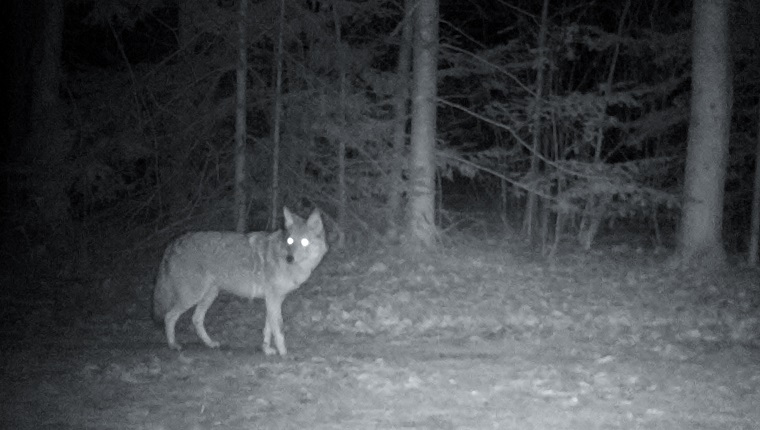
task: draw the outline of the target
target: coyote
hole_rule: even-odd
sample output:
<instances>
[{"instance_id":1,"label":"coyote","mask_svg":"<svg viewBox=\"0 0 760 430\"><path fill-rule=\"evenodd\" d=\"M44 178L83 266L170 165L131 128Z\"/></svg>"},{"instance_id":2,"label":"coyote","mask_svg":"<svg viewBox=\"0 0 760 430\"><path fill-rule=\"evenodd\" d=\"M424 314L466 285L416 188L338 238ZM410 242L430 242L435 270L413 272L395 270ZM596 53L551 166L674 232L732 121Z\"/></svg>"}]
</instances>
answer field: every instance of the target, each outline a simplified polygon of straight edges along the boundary
<instances>
[{"instance_id":1,"label":"coyote","mask_svg":"<svg viewBox=\"0 0 760 430\"><path fill-rule=\"evenodd\" d=\"M267 312L262 349L266 355L276 354L286 355L287 351L282 332L281 306L285 296L305 282L327 252L323 223L319 211L315 209L306 221L283 207L285 229L270 233L256 232L245 234L230 232L194 232L185 234L174 241L166 248L159 270L153 296L153 315L157 322L163 321L168 347L177 350L181 349L175 338L175 324L182 313L195 306L192 320L197 334L207 347L216 348L220 344L210 338L204 327L205 314L221 290L249 298L264 298ZM270 344L273 335L276 351Z\"/></svg>"}]
</instances>

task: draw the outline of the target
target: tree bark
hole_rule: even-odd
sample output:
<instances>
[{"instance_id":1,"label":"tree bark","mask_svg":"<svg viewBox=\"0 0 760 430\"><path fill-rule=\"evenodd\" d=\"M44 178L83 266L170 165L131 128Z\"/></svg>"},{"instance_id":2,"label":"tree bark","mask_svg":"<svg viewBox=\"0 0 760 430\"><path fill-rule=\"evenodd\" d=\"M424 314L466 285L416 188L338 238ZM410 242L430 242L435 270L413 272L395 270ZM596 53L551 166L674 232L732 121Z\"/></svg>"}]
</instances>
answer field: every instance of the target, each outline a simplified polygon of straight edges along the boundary
<instances>
[{"instance_id":1,"label":"tree bark","mask_svg":"<svg viewBox=\"0 0 760 430\"><path fill-rule=\"evenodd\" d=\"M531 145L532 149L530 167L530 175L531 181L536 182L538 177L539 167L539 156L542 128L540 106L543 96L543 91L545 83L545 67L547 62L546 43L546 37L548 25L548 12L549 0L544 0L542 8L541 21L538 37L538 54L541 60L537 71L533 118L531 118L532 126L532 140ZM534 228L536 224L537 196L536 192L528 191L527 199L523 221L523 234L529 242L533 241L535 235ZM504 213L505 218L509 217ZM506 207L502 209L506 212Z\"/></svg>"},{"instance_id":2,"label":"tree bark","mask_svg":"<svg viewBox=\"0 0 760 430\"><path fill-rule=\"evenodd\" d=\"M728 22L729 10L729 0L695 0L693 12L692 59L692 92L683 202L683 210L679 236L679 255L682 264L691 261L707 269L723 264L725 258L721 233L723 214L724 190L728 152L732 102L731 85L731 65Z\"/></svg>"},{"instance_id":3,"label":"tree bark","mask_svg":"<svg viewBox=\"0 0 760 430\"><path fill-rule=\"evenodd\" d=\"M345 248L345 234L348 202L346 180L346 140L339 136L338 141L338 213L337 220L339 227L337 230L337 240L335 244L336 248L341 249ZM345 51L347 48L343 46L341 24L336 8L332 9L336 42L336 51L338 63L339 83L339 98L338 119L340 126L344 126L346 122L347 75L345 56Z\"/></svg>"},{"instance_id":4,"label":"tree bark","mask_svg":"<svg viewBox=\"0 0 760 430\"><path fill-rule=\"evenodd\" d=\"M434 218L435 204L435 158L437 83L438 19L438 0L418 0L415 15L412 114L411 134L410 193L408 228L413 245L428 248L434 247L436 231Z\"/></svg>"},{"instance_id":5,"label":"tree bark","mask_svg":"<svg viewBox=\"0 0 760 430\"><path fill-rule=\"evenodd\" d=\"M246 96L247 82L247 0L241 0L239 8L239 37L237 75L236 119L235 128L235 201L236 231L241 233L245 231L247 219L247 202L245 188L245 154L247 130L247 100Z\"/></svg>"},{"instance_id":6,"label":"tree bark","mask_svg":"<svg viewBox=\"0 0 760 430\"><path fill-rule=\"evenodd\" d=\"M50 227L58 231L71 224L70 203L68 191L71 182L71 174L65 163L66 157L70 151L71 141L64 135L64 119L59 94L62 73L60 62L61 58L64 15L63 0L45 0L43 4L43 15L41 32L33 50L31 61L32 72L31 131L27 143L27 156L35 162L39 176L35 179L36 199L44 221Z\"/></svg>"},{"instance_id":7,"label":"tree bark","mask_svg":"<svg viewBox=\"0 0 760 430\"><path fill-rule=\"evenodd\" d=\"M279 154L281 133L280 132L280 124L282 112L282 84L284 45L283 36L285 21L285 0L280 0L280 13L278 19L278 36L275 56L276 68L273 123L272 130L272 176L271 199L271 209L270 228L275 229L278 224L279 204L279 172L280 158Z\"/></svg>"},{"instance_id":8,"label":"tree bark","mask_svg":"<svg viewBox=\"0 0 760 430\"><path fill-rule=\"evenodd\" d=\"M751 219L750 242L748 252L748 264L752 267L757 267L758 263L758 257L760 237L760 102L758 105L757 141L754 178Z\"/></svg>"},{"instance_id":9,"label":"tree bark","mask_svg":"<svg viewBox=\"0 0 760 430\"><path fill-rule=\"evenodd\" d=\"M408 107L410 78L409 73L411 67L414 9L414 0L404 0L404 11L397 69L398 81L398 91L394 103L394 110L395 120L393 136L392 161L389 177L388 207L389 227L395 231L401 216L401 199L403 192L403 175L406 165L404 154L407 140Z\"/></svg>"}]
</instances>

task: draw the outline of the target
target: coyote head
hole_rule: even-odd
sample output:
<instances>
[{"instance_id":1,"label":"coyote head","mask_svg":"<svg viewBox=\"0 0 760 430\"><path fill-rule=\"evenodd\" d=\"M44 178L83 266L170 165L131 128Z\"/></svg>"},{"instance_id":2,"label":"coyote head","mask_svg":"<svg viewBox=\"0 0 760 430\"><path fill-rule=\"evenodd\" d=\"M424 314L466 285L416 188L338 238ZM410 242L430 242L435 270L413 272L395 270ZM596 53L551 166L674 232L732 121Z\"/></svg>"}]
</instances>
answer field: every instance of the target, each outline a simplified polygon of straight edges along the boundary
<instances>
[{"instance_id":1,"label":"coyote head","mask_svg":"<svg viewBox=\"0 0 760 430\"><path fill-rule=\"evenodd\" d=\"M284 206L283 211L285 222L285 232L287 248L286 261L290 264L296 264L310 270L317 266L326 252L328 248L325 238L325 234L322 219L319 211L316 208L306 220L290 212L291 211Z\"/></svg>"}]
</instances>

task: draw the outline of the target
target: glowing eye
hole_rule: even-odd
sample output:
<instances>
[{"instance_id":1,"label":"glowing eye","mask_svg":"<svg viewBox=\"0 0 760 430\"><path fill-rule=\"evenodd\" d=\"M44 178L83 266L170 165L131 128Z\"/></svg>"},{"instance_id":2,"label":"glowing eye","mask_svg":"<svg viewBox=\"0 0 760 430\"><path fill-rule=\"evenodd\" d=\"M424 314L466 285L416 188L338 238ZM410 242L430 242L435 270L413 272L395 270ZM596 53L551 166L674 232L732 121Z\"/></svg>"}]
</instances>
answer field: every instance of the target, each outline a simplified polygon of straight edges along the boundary
<instances>
[{"instance_id":1,"label":"glowing eye","mask_svg":"<svg viewBox=\"0 0 760 430\"><path fill-rule=\"evenodd\" d=\"M288 237L286 241L288 245L293 245L294 241L295 240L291 237Z\"/></svg>"},{"instance_id":2,"label":"glowing eye","mask_svg":"<svg viewBox=\"0 0 760 430\"><path fill-rule=\"evenodd\" d=\"M305 238L301 239L301 244L303 247L307 247L309 244L309 240Z\"/></svg>"}]
</instances>

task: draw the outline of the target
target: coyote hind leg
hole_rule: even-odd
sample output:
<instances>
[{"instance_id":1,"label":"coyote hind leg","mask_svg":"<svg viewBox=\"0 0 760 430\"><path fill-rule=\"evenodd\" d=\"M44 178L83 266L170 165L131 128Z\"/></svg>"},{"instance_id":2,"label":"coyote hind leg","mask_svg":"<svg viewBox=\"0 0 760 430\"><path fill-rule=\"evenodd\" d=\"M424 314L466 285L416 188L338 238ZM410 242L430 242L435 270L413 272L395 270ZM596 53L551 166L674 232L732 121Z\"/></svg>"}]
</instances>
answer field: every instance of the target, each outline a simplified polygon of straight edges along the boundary
<instances>
[{"instance_id":1,"label":"coyote hind leg","mask_svg":"<svg viewBox=\"0 0 760 430\"><path fill-rule=\"evenodd\" d=\"M183 309L180 307L174 307L167 312L164 317L164 325L165 333L167 340L169 348L177 351L181 350L181 345L176 341L175 336L175 329L176 323L178 319L187 309Z\"/></svg>"},{"instance_id":2,"label":"coyote hind leg","mask_svg":"<svg viewBox=\"0 0 760 430\"><path fill-rule=\"evenodd\" d=\"M192 321L198 336L207 347L212 348L218 348L220 343L211 339L205 328L205 317L206 313L218 295L219 291L217 287L211 284L212 280L209 280L208 286L205 290L205 292L196 306L192 317Z\"/></svg>"}]
</instances>

